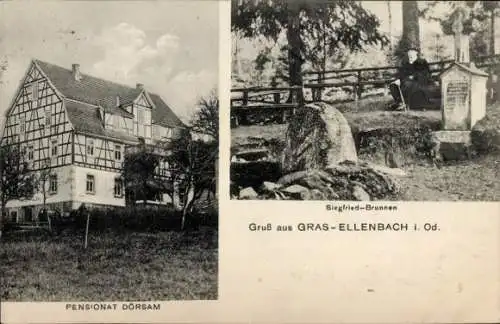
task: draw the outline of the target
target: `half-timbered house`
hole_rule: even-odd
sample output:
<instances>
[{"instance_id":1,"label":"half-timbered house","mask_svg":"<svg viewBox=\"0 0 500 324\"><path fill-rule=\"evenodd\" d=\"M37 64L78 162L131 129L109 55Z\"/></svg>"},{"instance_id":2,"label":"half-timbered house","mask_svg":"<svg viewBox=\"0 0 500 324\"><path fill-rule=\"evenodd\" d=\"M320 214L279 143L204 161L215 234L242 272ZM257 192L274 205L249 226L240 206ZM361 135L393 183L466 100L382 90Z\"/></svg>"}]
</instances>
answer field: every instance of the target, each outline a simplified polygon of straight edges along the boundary
<instances>
[{"instance_id":1,"label":"half-timbered house","mask_svg":"<svg viewBox=\"0 0 500 324\"><path fill-rule=\"evenodd\" d=\"M69 69L33 59L7 111L2 140L2 144L19 144L26 152L26 157L33 172L45 170L48 175L45 197L47 209L57 210L64 214L76 209L83 203L86 205L108 207L125 205L124 186L120 176L126 148L130 148L138 143L153 144L157 141L172 138L180 134L185 126L160 96L145 89L142 84L137 84L135 88L94 77L80 72L79 64L75 64ZM10 219L28 221L36 217L42 206L42 193L38 193L33 199L21 201L10 201L7 205ZM164 176L168 176L168 170L158 170Z\"/></svg>"}]
</instances>

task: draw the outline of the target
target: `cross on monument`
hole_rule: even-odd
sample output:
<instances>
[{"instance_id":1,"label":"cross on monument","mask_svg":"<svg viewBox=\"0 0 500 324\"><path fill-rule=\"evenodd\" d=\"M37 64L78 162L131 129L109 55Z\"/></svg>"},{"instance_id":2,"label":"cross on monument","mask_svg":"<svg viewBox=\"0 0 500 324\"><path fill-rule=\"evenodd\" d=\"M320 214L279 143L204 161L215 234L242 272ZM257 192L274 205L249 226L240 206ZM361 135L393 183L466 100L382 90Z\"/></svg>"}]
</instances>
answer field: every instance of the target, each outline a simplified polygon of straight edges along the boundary
<instances>
[{"instance_id":1,"label":"cross on monument","mask_svg":"<svg viewBox=\"0 0 500 324\"><path fill-rule=\"evenodd\" d=\"M464 12L462 7L458 7L455 12L455 18L452 27L454 34L455 46L454 57L456 62L463 63L469 63L469 39L468 35L463 34L463 29Z\"/></svg>"}]
</instances>

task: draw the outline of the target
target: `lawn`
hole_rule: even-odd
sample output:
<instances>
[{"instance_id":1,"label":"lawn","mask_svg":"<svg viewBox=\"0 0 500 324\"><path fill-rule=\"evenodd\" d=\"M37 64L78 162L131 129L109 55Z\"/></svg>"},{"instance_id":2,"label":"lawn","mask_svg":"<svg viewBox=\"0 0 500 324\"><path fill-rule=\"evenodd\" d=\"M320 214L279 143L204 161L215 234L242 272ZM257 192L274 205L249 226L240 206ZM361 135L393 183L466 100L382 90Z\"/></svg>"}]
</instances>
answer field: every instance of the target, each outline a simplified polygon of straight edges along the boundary
<instances>
[{"instance_id":1,"label":"lawn","mask_svg":"<svg viewBox=\"0 0 500 324\"><path fill-rule=\"evenodd\" d=\"M112 300L119 301L184 300L210 300L217 299L218 255L216 231L207 229L185 234L177 232L139 233L115 233L111 232L90 234L88 250L84 250L82 246L83 239L80 235L40 236L25 238L6 237L0 244L0 289L0 298L4 301L65 301L69 300L88 301L99 301Z\"/></svg>"}]
</instances>

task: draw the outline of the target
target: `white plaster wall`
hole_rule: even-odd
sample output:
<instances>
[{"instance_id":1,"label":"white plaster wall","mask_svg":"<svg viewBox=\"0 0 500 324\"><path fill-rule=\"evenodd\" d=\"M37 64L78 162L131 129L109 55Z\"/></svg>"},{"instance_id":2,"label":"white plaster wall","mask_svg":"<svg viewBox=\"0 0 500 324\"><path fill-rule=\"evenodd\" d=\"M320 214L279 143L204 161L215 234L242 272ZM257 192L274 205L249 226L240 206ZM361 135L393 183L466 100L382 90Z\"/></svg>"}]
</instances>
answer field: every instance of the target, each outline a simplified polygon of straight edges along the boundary
<instances>
[{"instance_id":1,"label":"white plaster wall","mask_svg":"<svg viewBox=\"0 0 500 324\"><path fill-rule=\"evenodd\" d=\"M73 201L80 203L84 203L101 204L117 206L125 206L125 198L123 197L119 198L114 196L114 181L120 174L116 172L107 171L77 166L73 166L74 170L75 178L73 193ZM95 193L93 194L86 192L86 180L88 174L94 175L95 183Z\"/></svg>"},{"instance_id":2,"label":"white plaster wall","mask_svg":"<svg viewBox=\"0 0 500 324\"><path fill-rule=\"evenodd\" d=\"M46 198L46 203L55 203L69 201L72 199L72 184L74 175L74 171L73 166L65 166L52 169L51 173L57 174L58 186L57 193L53 194L49 193L49 181L47 181L46 186L47 191ZM7 202L7 208L27 206L32 205L43 204L43 195L40 189L31 200L14 200Z\"/></svg>"}]
</instances>

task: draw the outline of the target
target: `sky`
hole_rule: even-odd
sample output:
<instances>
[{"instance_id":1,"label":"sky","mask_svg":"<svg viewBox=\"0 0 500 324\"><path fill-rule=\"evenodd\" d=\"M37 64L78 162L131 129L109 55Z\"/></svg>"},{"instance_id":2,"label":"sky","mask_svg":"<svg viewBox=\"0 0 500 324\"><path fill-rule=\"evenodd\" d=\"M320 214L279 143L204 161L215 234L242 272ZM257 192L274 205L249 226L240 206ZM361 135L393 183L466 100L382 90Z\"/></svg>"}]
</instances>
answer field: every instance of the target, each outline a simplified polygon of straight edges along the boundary
<instances>
[{"instance_id":1,"label":"sky","mask_svg":"<svg viewBox=\"0 0 500 324\"><path fill-rule=\"evenodd\" d=\"M188 121L195 108L198 97L206 95L218 85L218 1L203 0L163 1L84 1L66 2L36 1L0 1L0 60L7 59L9 68L4 73L0 87L0 111L3 115L28 67L31 60L35 58L71 69L72 63L78 63L83 74L88 74L135 87L136 83L143 83L146 89L159 94L184 121Z\"/></svg>"}]
</instances>

